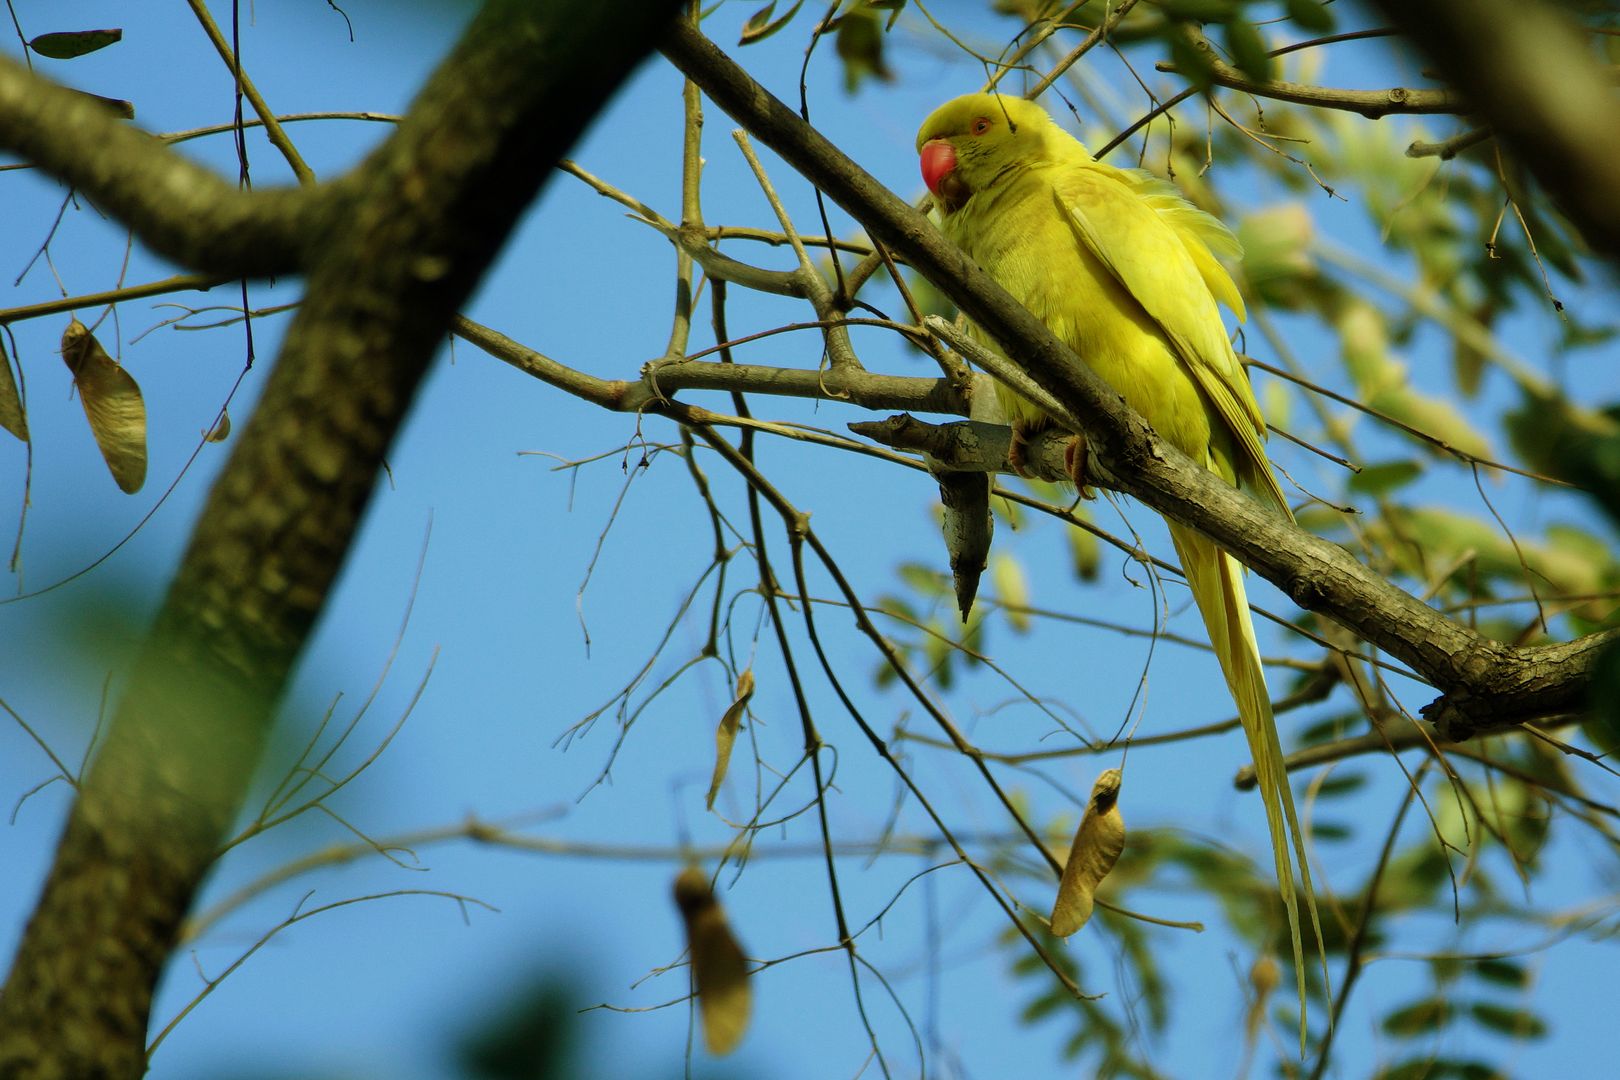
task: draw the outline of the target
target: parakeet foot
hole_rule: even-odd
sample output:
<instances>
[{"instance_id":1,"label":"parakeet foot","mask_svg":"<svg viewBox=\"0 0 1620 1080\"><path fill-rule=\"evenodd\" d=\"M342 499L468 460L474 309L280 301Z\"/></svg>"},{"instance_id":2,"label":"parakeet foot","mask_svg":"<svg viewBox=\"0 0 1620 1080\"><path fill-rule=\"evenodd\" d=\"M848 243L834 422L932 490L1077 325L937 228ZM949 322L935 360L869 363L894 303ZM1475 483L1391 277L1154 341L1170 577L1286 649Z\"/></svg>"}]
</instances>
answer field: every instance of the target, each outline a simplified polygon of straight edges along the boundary
<instances>
[{"instance_id":1,"label":"parakeet foot","mask_svg":"<svg viewBox=\"0 0 1620 1080\"><path fill-rule=\"evenodd\" d=\"M1088 443L1083 435L1074 435L1064 447L1064 460L1065 470L1083 498L1093 498L1095 493L1088 485L1086 479L1086 470L1088 459Z\"/></svg>"},{"instance_id":2,"label":"parakeet foot","mask_svg":"<svg viewBox=\"0 0 1620 1080\"><path fill-rule=\"evenodd\" d=\"M1032 474L1028 468L1026 449L1032 436L1046 426L1044 421L1036 423L1020 418L1015 418L1010 423L1011 437L1007 455L1007 460L1014 473L1023 479L1029 479Z\"/></svg>"}]
</instances>

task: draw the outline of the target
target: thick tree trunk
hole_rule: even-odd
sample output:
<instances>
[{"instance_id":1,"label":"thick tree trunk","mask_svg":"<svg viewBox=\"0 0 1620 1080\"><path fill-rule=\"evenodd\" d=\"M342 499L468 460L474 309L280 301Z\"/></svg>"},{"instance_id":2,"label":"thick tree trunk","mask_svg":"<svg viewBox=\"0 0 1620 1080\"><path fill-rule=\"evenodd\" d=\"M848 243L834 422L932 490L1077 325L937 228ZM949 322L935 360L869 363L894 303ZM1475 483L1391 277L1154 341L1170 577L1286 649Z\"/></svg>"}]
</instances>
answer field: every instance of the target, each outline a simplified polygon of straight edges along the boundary
<instances>
[{"instance_id":1,"label":"thick tree trunk","mask_svg":"<svg viewBox=\"0 0 1620 1080\"><path fill-rule=\"evenodd\" d=\"M495 0L479 15L388 142L349 178L309 192L250 195L195 188L195 167L113 133L114 123L85 112L67 129L0 119L0 144L27 147L45 164L56 162L100 205L125 208L133 226L165 250L196 254L195 268L217 270L246 257L224 236L218 258L186 219L192 208L148 200L166 190L199 195L269 231L276 259L301 252L309 288L258 408L214 490L98 756L81 785L58 855L0 998L0 1076L21 1077L133 1077L142 1074L152 993L189 905L240 805L280 694L353 539L384 454L455 314L558 159L673 16L677 0L531 2ZM51 139L127 141L129 160L92 154L93 169ZM0 102L11 99L28 78L11 69L0 74ZM125 190L149 169L176 182ZM48 113L57 99L43 90L20 96ZM319 237L280 232L318 224Z\"/></svg>"}]
</instances>

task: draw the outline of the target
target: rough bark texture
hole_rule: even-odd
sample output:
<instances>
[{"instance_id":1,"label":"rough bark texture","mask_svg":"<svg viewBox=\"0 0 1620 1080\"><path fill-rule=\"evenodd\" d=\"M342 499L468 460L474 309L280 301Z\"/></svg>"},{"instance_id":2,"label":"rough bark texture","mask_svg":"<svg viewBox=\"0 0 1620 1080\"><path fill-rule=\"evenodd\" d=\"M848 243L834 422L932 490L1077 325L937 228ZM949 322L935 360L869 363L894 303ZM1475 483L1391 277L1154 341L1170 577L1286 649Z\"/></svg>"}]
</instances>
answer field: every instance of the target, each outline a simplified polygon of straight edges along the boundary
<instances>
[{"instance_id":1,"label":"rough bark texture","mask_svg":"<svg viewBox=\"0 0 1620 1080\"><path fill-rule=\"evenodd\" d=\"M1322 612L1406 663L1444 695L1425 710L1451 739L1579 707L1594 662L1612 632L1558 645L1517 648L1484 638L1368 570L1342 548L1281 520L1169 446L1080 360L915 210L898 199L692 27L677 25L660 49L723 109L840 204L875 238L936 284L986 331L1018 353L1020 366L1085 423L1091 467L1099 483L1131 495L1160 512L1210 536L1308 610Z\"/></svg>"},{"instance_id":2,"label":"rough bark texture","mask_svg":"<svg viewBox=\"0 0 1620 1080\"><path fill-rule=\"evenodd\" d=\"M307 254L308 292L264 395L210 499L99 754L83 783L43 893L0 998L0 1075L7 1077L134 1077L143 1073L151 996L187 909L242 801L278 697L351 543L385 451L448 324L555 163L677 9L676 0L536 4L498 0L483 10L390 140L349 178L311 194L311 205L327 206L319 236L279 234L308 224L293 215L273 229L276 269L287 253ZM0 141L65 174L172 254L195 255L198 268L246 270L254 265L209 257L207 237L192 236L182 224L198 191L247 222L279 213L297 194L238 195L189 165L140 144L45 94L37 111L66 110L55 132L0 125ZM73 143L107 139L117 152L82 170L52 139ZM131 183L157 188L150 203L117 194ZM16 72L0 72L0 112L15 102L7 89Z\"/></svg>"}]
</instances>

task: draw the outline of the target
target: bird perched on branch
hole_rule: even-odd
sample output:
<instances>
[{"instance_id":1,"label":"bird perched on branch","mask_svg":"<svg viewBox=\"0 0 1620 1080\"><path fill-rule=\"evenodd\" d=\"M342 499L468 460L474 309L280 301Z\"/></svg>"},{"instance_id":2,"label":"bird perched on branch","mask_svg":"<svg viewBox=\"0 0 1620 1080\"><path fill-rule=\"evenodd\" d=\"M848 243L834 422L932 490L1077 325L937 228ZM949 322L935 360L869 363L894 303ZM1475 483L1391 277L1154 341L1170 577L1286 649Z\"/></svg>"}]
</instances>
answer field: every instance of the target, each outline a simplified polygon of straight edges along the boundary
<instances>
[{"instance_id":1,"label":"bird perched on branch","mask_svg":"<svg viewBox=\"0 0 1620 1080\"><path fill-rule=\"evenodd\" d=\"M1242 248L1224 224L1188 203L1172 185L1144 171L1103 165L1038 106L1022 99L975 93L946 102L928 117L916 137L922 173L939 211L943 232L1038 318L1166 440L1219 476L1292 517L1264 453L1265 425L1245 372L1232 348L1216 302L1245 318L1243 299L1216 255L1238 257ZM1304 1041L1304 972L1294 859L1319 947L1321 934L1309 870L1249 613L1240 564L1205 535L1169 520L1171 538L1240 715L1263 798L1279 887L1289 923L1301 1002L1301 1037ZM1018 438L1051 422L1047 416L1006 387L997 390ZM1068 463L1077 483L1084 484L1084 443L1077 438Z\"/></svg>"}]
</instances>

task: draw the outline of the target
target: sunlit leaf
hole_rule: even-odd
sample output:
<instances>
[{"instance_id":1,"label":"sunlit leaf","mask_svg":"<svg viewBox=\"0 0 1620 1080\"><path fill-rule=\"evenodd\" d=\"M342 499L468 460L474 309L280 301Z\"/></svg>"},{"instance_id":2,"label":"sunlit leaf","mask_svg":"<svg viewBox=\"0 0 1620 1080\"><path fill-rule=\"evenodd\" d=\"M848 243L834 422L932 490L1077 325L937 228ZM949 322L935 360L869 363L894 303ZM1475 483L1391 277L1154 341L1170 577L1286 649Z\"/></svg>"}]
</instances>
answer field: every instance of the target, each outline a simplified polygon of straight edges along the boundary
<instances>
[{"instance_id":1,"label":"sunlit leaf","mask_svg":"<svg viewBox=\"0 0 1620 1080\"><path fill-rule=\"evenodd\" d=\"M1244 251L1241 268L1248 290L1267 302L1296 307L1302 300L1300 284L1314 277L1318 271L1310 253L1315 231L1312 215L1302 203L1292 201L1267 207L1239 219L1236 233Z\"/></svg>"},{"instance_id":2,"label":"sunlit leaf","mask_svg":"<svg viewBox=\"0 0 1620 1080\"><path fill-rule=\"evenodd\" d=\"M26 418L17 382L13 374L5 347L3 335L0 335L0 425L26 444L30 440Z\"/></svg>"},{"instance_id":3,"label":"sunlit leaf","mask_svg":"<svg viewBox=\"0 0 1620 1080\"><path fill-rule=\"evenodd\" d=\"M914 562L907 562L898 567L897 571L902 580L915 591L926 596L936 596L942 594L945 588L944 576L934 567L926 564Z\"/></svg>"},{"instance_id":4,"label":"sunlit leaf","mask_svg":"<svg viewBox=\"0 0 1620 1080\"><path fill-rule=\"evenodd\" d=\"M687 866L676 878L673 893L684 923L693 981L696 989L706 1046L711 1054L726 1055L736 1048L747 1031L751 1010L751 994L745 957L727 922L723 908L715 898L706 875L696 866Z\"/></svg>"},{"instance_id":5,"label":"sunlit leaf","mask_svg":"<svg viewBox=\"0 0 1620 1080\"><path fill-rule=\"evenodd\" d=\"M1085 529L1075 527L1064 530L1065 535L1075 573L1082 581L1093 581L1099 576L1101 563L1101 545L1096 535ZM1089 517L1089 512L1083 506L1073 512L1078 516Z\"/></svg>"},{"instance_id":6,"label":"sunlit leaf","mask_svg":"<svg viewBox=\"0 0 1620 1080\"><path fill-rule=\"evenodd\" d=\"M53 59L65 60L75 58L107 47L122 40L122 30L115 28L91 30L48 33L36 36L28 42L29 48L39 55Z\"/></svg>"},{"instance_id":7,"label":"sunlit leaf","mask_svg":"<svg viewBox=\"0 0 1620 1080\"><path fill-rule=\"evenodd\" d=\"M146 413L141 392L133 377L106 353L103 347L80 321L74 317L62 336L62 356L71 372L94 437L115 480L123 491L133 494L143 487L147 466L146 433Z\"/></svg>"},{"instance_id":8,"label":"sunlit leaf","mask_svg":"<svg viewBox=\"0 0 1620 1080\"><path fill-rule=\"evenodd\" d=\"M742 28L738 44L745 45L756 43L770 37L789 23L797 13L802 5L803 0L796 0L782 16L773 20L772 15L776 6L776 0L771 1L751 15Z\"/></svg>"},{"instance_id":9,"label":"sunlit leaf","mask_svg":"<svg viewBox=\"0 0 1620 1080\"><path fill-rule=\"evenodd\" d=\"M1011 626L1020 633L1027 632L1031 626L1031 619L1026 609L1029 604L1029 586L1023 567L1017 558L1004 552L998 552L991 561L991 577L997 597Z\"/></svg>"},{"instance_id":10,"label":"sunlit leaf","mask_svg":"<svg viewBox=\"0 0 1620 1080\"><path fill-rule=\"evenodd\" d=\"M1408 384L1389 387L1365 400L1368 407L1451 447L1477 457L1490 459L1493 455L1491 444L1480 432L1478 424L1468 418L1449 401L1422 393Z\"/></svg>"},{"instance_id":11,"label":"sunlit leaf","mask_svg":"<svg viewBox=\"0 0 1620 1080\"><path fill-rule=\"evenodd\" d=\"M747 668L738 676L734 700L722 716L716 734L716 757L711 782L706 797L706 808L712 810L716 796L725 778L736 736L754 690L754 678L751 668Z\"/></svg>"},{"instance_id":12,"label":"sunlit leaf","mask_svg":"<svg viewBox=\"0 0 1620 1080\"><path fill-rule=\"evenodd\" d=\"M892 30L900 15L906 7L908 0L866 0L866 6L876 10L886 10L890 13L884 27L885 32Z\"/></svg>"},{"instance_id":13,"label":"sunlit leaf","mask_svg":"<svg viewBox=\"0 0 1620 1080\"><path fill-rule=\"evenodd\" d=\"M1061 880L1050 921L1052 933L1066 938L1083 927L1092 915L1095 890L1113 868L1124 848L1126 832L1117 804L1122 778L1119 769L1109 769L1100 774L1094 785L1086 811L1075 834Z\"/></svg>"}]
</instances>

